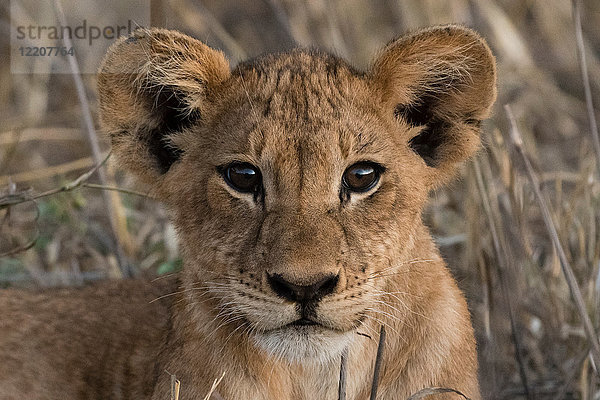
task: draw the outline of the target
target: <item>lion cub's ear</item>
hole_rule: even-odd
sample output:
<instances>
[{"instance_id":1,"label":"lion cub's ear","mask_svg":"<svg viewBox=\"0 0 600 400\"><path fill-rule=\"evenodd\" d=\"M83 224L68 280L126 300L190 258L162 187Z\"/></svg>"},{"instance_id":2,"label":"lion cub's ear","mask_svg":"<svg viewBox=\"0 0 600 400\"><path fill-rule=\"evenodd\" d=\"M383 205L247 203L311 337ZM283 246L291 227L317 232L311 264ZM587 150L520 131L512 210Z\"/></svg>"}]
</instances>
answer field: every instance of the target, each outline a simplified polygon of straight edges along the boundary
<instances>
[{"instance_id":1,"label":"lion cub's ear","mask_svg":"<svg viewBox=\"0 0 600 400\"><path fill-rule=\"evenodd\" d=\"M443 181L454 171L456 164L471 156L480 146L479 132L480 122L487 117L496 96L496 79L495 60L489 48L481 37L472 30L458 26L442 26L422 30L389 43L374 63L371 73L372 81L383 102L386 112L410 126L420 129L409 129L415 135L407 138L407 143L424 161L429 168L433 185Z\"/></svg>"},{"instance_id":2,"label":"lion cub's ear","mask_svg":"<svg viewBox=\"0 0 600 400\"><path fill-rule=\"evenodd\" d=\"M156 182L180 157L183 149L177 148L172 139L180 132L200 120L215 88L230 76L229 65L223 54L192 38L178 32L159 29L139 30L128 38L121 39L110 48L99 70L98 83L101 122L104 129L110 134L113 150L123 164L148 183Z\"/></svg>"}]
</instances>

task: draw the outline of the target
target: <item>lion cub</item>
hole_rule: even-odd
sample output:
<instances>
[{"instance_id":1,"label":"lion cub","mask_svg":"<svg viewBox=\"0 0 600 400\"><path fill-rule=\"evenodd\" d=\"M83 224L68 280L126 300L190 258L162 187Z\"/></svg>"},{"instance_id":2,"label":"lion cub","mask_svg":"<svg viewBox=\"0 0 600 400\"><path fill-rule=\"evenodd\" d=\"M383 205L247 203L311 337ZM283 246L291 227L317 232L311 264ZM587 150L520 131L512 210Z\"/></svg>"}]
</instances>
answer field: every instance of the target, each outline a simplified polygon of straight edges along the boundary
<instances>
[{"instance_id":1,"label":"lion cub","mask_svg":"<svg viewBox=\"0 0 600 400\"><path fill-rule=\"evenodd\" d=\"M459 164L478 150L480 121L486 117L495 98L495 61L487 45L475 32L457 25L424 29L388 43L365 73L334 56L310 49L258 57L231 69L223 54L181 33L159 29L141 30L111 46L100 70L98 81L101 120L121 164L151 186L169 210L180 237L185 266L174 284L126 281L46 293L4 291L0 297L0 399L169 399L171 374L181 381L180 399L204 399L215 379L224 376L217 389L222 399L293 400L337 399L340 354L348 348L347 399L368 400L380 325L388 329L377 399L402 400L420 389L433 386L453 388L479 400L475 341L465 300L448 271L420 217L430 190L450 179ZM151 303L165 293L174 295Z\"/></svg>"}]
</instances>

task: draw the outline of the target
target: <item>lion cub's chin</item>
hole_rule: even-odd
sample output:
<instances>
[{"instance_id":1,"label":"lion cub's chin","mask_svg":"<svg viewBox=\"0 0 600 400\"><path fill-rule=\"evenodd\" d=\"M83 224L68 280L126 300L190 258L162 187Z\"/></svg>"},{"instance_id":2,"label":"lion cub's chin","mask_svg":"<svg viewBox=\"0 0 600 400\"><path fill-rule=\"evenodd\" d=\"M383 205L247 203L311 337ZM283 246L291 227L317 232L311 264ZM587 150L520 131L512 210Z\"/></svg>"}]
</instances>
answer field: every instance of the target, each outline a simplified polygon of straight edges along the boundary
<instances>
[{"instance_id":1,"label":"lion cub's chin","mask_svg":"<svg viewBox=\"0 0 600 400\"><path fill-rule=\"evenodd\" d=\"M278 329L266 332L258 332L254 334L254 340L257 345L272 355L280 359L286 360L291 363L309 363L326 364L333 360L338 360L345 348L349 346L356 336L356 332L353 330L345 332L335 331L319 326L288 326Z\"/></svg>"}]
</instances>

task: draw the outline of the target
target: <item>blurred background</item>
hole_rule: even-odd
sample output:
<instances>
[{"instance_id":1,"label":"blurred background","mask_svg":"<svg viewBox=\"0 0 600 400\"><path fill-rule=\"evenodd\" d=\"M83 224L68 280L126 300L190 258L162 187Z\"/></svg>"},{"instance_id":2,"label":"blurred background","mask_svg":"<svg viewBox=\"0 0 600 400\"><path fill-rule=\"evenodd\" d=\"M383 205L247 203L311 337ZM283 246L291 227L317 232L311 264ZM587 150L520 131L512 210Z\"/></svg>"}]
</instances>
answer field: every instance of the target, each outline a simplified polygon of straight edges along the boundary
<instances>
[{"instance_id":1,"label":"blurred background","mask_svg":"<svg viewBox=\"0 0 600 400\"><path fill-rule=\"evenodd\" d=\"M576 308L522 159L509 138L510 126L503 105L510 102L524 145L568 261L580 287L586 310L597 332L600 318L600 166L595 151L578 51L577 33L581 34L596 117L600 106L600 0L587 0L580 3L581 31L576 28L572 1L562 0L394 0L242 0L226 2L217 0L152 0L149 24L180 30L224 51L233 64L262 53L284 51L296 45L323 48L366 70L373 55L392 38L412 29L441 23L461 23L476 29L486 38L498 60L499 94L492 118L483 125L485 147L476 160L463 168L460 179L434 194L424 217L462 289L467 294L478 340L482 389L486 399L600 399L600 381L589 356L590 344L582 325L581 310ZM97 129L97 110L94 74L54 74L52 62L33 74L11 73L11 8L8 1L0 0L0 251L0 286L38 287L71 286L102 279L120 279L132 274L158 275L177 271L180 265L175 235L161 207L130 176L115 168L110 157L99 174L81 176L107 157L110 145ZM129 12L127 2L108 8L99 1L83 0L75 2L78 15L104 15L109 19ZM20 18L38 19L55 11L57 2L47 1L34 8L20 7ZM92 71L106 49L99 45L77 59L85 72ZM64 7L67 20L72 16L72 7Z\"/></svg>"}]
</instances>

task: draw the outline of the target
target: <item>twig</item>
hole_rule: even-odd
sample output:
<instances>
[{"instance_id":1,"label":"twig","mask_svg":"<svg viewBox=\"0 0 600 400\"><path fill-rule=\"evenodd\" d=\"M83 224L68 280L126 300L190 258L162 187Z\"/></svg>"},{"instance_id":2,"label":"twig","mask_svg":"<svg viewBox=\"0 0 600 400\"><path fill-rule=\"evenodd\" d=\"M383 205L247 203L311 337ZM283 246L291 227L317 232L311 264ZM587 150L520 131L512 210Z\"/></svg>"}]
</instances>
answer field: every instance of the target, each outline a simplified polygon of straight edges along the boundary
<instances>
[{"instance_id":1,"label":"twig","mask_svg":"<svg viewBox=\"0 0 600 400\"><path fill-rule=\"evenodd\" d=\"M90 106L86 94L78 62L75 56L68 57L69 63L76 88L78 99L81 105L81 109L85 124L88 136L88 140L92 150L92 155L96 164L101 165L101 151L99 145L98 137L95 129ZM105 205L109 215L109 220L113 236L113 244L116 257L121 270L124 276L128 276L132 273L126 263L123 250L119 241L118 228L116 224L117 216L113 206L112 199L104 190L102 194ZM62 26L68 26L66 18L62 7L61 0L54 0L54 7L57 18ZM102 185L107 185L107 180L103 169L98 169L98 176ZM67 48L73 47L72 39L67 35L63 39L64 43Z\"/></svg>"},{"instance_id":2,"label":"twig","mask_svg":"<svg viewBox=\"0 0 600 400\"><path fill-rule=\"evenodd\" d=\"M110 151L101 162L88 171L84 173L72 181L58 188L53 189L34 195L28 195L27 192L21 192L0 197L0 209L22 203L35 200L62 192L70 191L85 184L87 180L105 164L111 154Z\"/></svg>"},{"instance_id":3,"label":"twig","mask_svg":"<svg viewBox=\"0 0 600 400\"><path fill-rule=\"evenodd\" d=\"M39 229L36 228L36 234L32 240L21 246L19 246L8 251L3 253L0 253L0 258L7 257L26 251L33 247L37 242L39 238L40 234Z\"/></svg>"},{"instance_id":4,"label":"twig","mask_svg":"<svg viewBox=\"0 0 600 400\"><path fill-rule=\"evenodd\" d=\"M555 249L557 251L563 273L578 312L581 318L584 330L590 345L590 354L594 365L600 366L600 345L591 321L586 309L582 294L573 271L562 246L552 219L551 213L541 192L539 180L527 156L523 147L523 141L510 106L507 103L504 107L511 126L510 131L510 137L518 154L521 157L536 198L539 204L542 215ZM595 372L600 375L599 370Z\"/></svg>"},{"instance_id":5,"label":"twig","mask_svg":"<svg viewBox=\"0 0 600 400\"><path fill-rule=\"evenodd\" d=\"M583 39L581 20L581 0L572 0L572 10L575 23L575 31L577 46L577 50L585 94L587 109L592 140L596 155L596 166L600 178L600 137L597 124L593 102L588 72Z\"/></svg>"},{"instance_id":6,"label":"twig","mask_svg":"<svg viewBox=\"0 0 600 400\"><path fill-rule=\"evenodd\" d=\"M154 198L154 197L146 193L141 192L129 189L122 188L114 186L107 186L89 183L83 183L81 186L86 188L104 190L114 191L126 194L134 195L144 197L150 198Z\"/></svg>"},{"instance_id":7,"label":"twig","mask_svg":"<svg viewBox=\"0 0 600 400\"><path fill-rule=\"evenodd\" d=\"M380 335L376 358L375 363L373 376L372 387L370 396L370 400L376 400L380 373L382 361L385 344L386 334L385 327L386 326L382 325L380 331Z\"/></svg>"},{"instance_id":8,"label":"twig","mask_svg":"<svg viewBox=\"0 0 600 400\"><path fill-rule=\"evenodd\" d=\"M84 173L74 180L64 185L60 188L55 190L64 191L69 191L81 185L89 179L95 173L100 171L102 166L104 165L111 155L111 151L102 160L90 170ZM34 197L34 199L45 196L50 194L54 194L51 190L40 195Z\"/></svg>"},{"instance_id":9,"label":"twig","mask_svg":"<svg viewBox=\"0 0 600 400\"><path fill-rule=\"evenodd\" d=\"M346 347L342 353L341 357L340 372L339 384L338 393L338 400L345 400L346 398L347 375L348 355L348 347Z\"/></svg>"},{"instance_id":10,"label":"twig","mask_svg":"<svg viewBox=\"0 0 600 400\"><path fill-rule=\"evenodd\" d=\"M107 161L110 156L110 151L103 160L97 165L74 180L58 188L54 189L35 195L29 194L29 190L18 193L13 193L10 191L7 195L0 197L0 210L6 208L9 210L11 206L27 202L33 202L35 205L35 200L48 196L63 192L70 191L78 187L85 185L87 180ZM27 251L35 245L40 235L39 229L37 226L37 221L39 217L39 210L36 203L36 233L33 239L23 245L0 254L0 257L7 257L22 252Z\"/></svg>"},{"instance_id":11,"label":"twig","mask_svg":"<svg viewBox=\"0 0 600 400\"><path fill-rule=\"evenodd\" d=\"M22 252L26 251L33 247L37 242L40 236L40 230L38 225L38 221L40 216L40 211L35 200L25 200L33 202L36 208L36 213L34 221L35 223L35 235L30 241L25 244L12 249L2 253L0 253L0 258L4 257L8 257L16 254ZM0 233L5 222L9 220L11 215L11 211L10 206L5 207L0 207L0 209L6 208L5 216L3 220L0 224ZM15 196L15 185L10 181L8 191L8 196Z\"/></svg>"},{"instance_id":12,"label":"twig","mask_svg":"<svg viewBox=\"0 0 600 400\"><path fill-rule=\"evenodd\" d=\"M503 296L508 308L511 330L511 334L515 348L515 352L519 369L520 376L524 389L525 395L528 399L532 399L523 358L523 350L517 325L514 308L508 288L509 287L508 278L509 269L507 263L511 263L507 255L505 246L501 243L491 206L489 193L486 189L479 164L475 159L474 166L478 189L481 196L483 206L488 222L492 238L493 245L498 263L498 270Z\"/></svg>"},{"instance_id":13,"label":"twig","mask_svg":"<svg viewBox=\"0 0 600 400\"><path fill-rule=\"evenodd\" d=\"M98 169L102 165L107 161L111 154L110 151L101 163L101 164L95 166L90 170L81 175L74 180L58 188L52 189L38 194L32 195L30 189L15 193L10 193L7 195L0 197L0 209L35 200L64 192L71 191L80 187L83 187L92 189L114 191L127 194L150 198L154 197L146 193L137 191L113 186L107 186L89 183L87 181Z\"/></svg>"}]
</instances>

